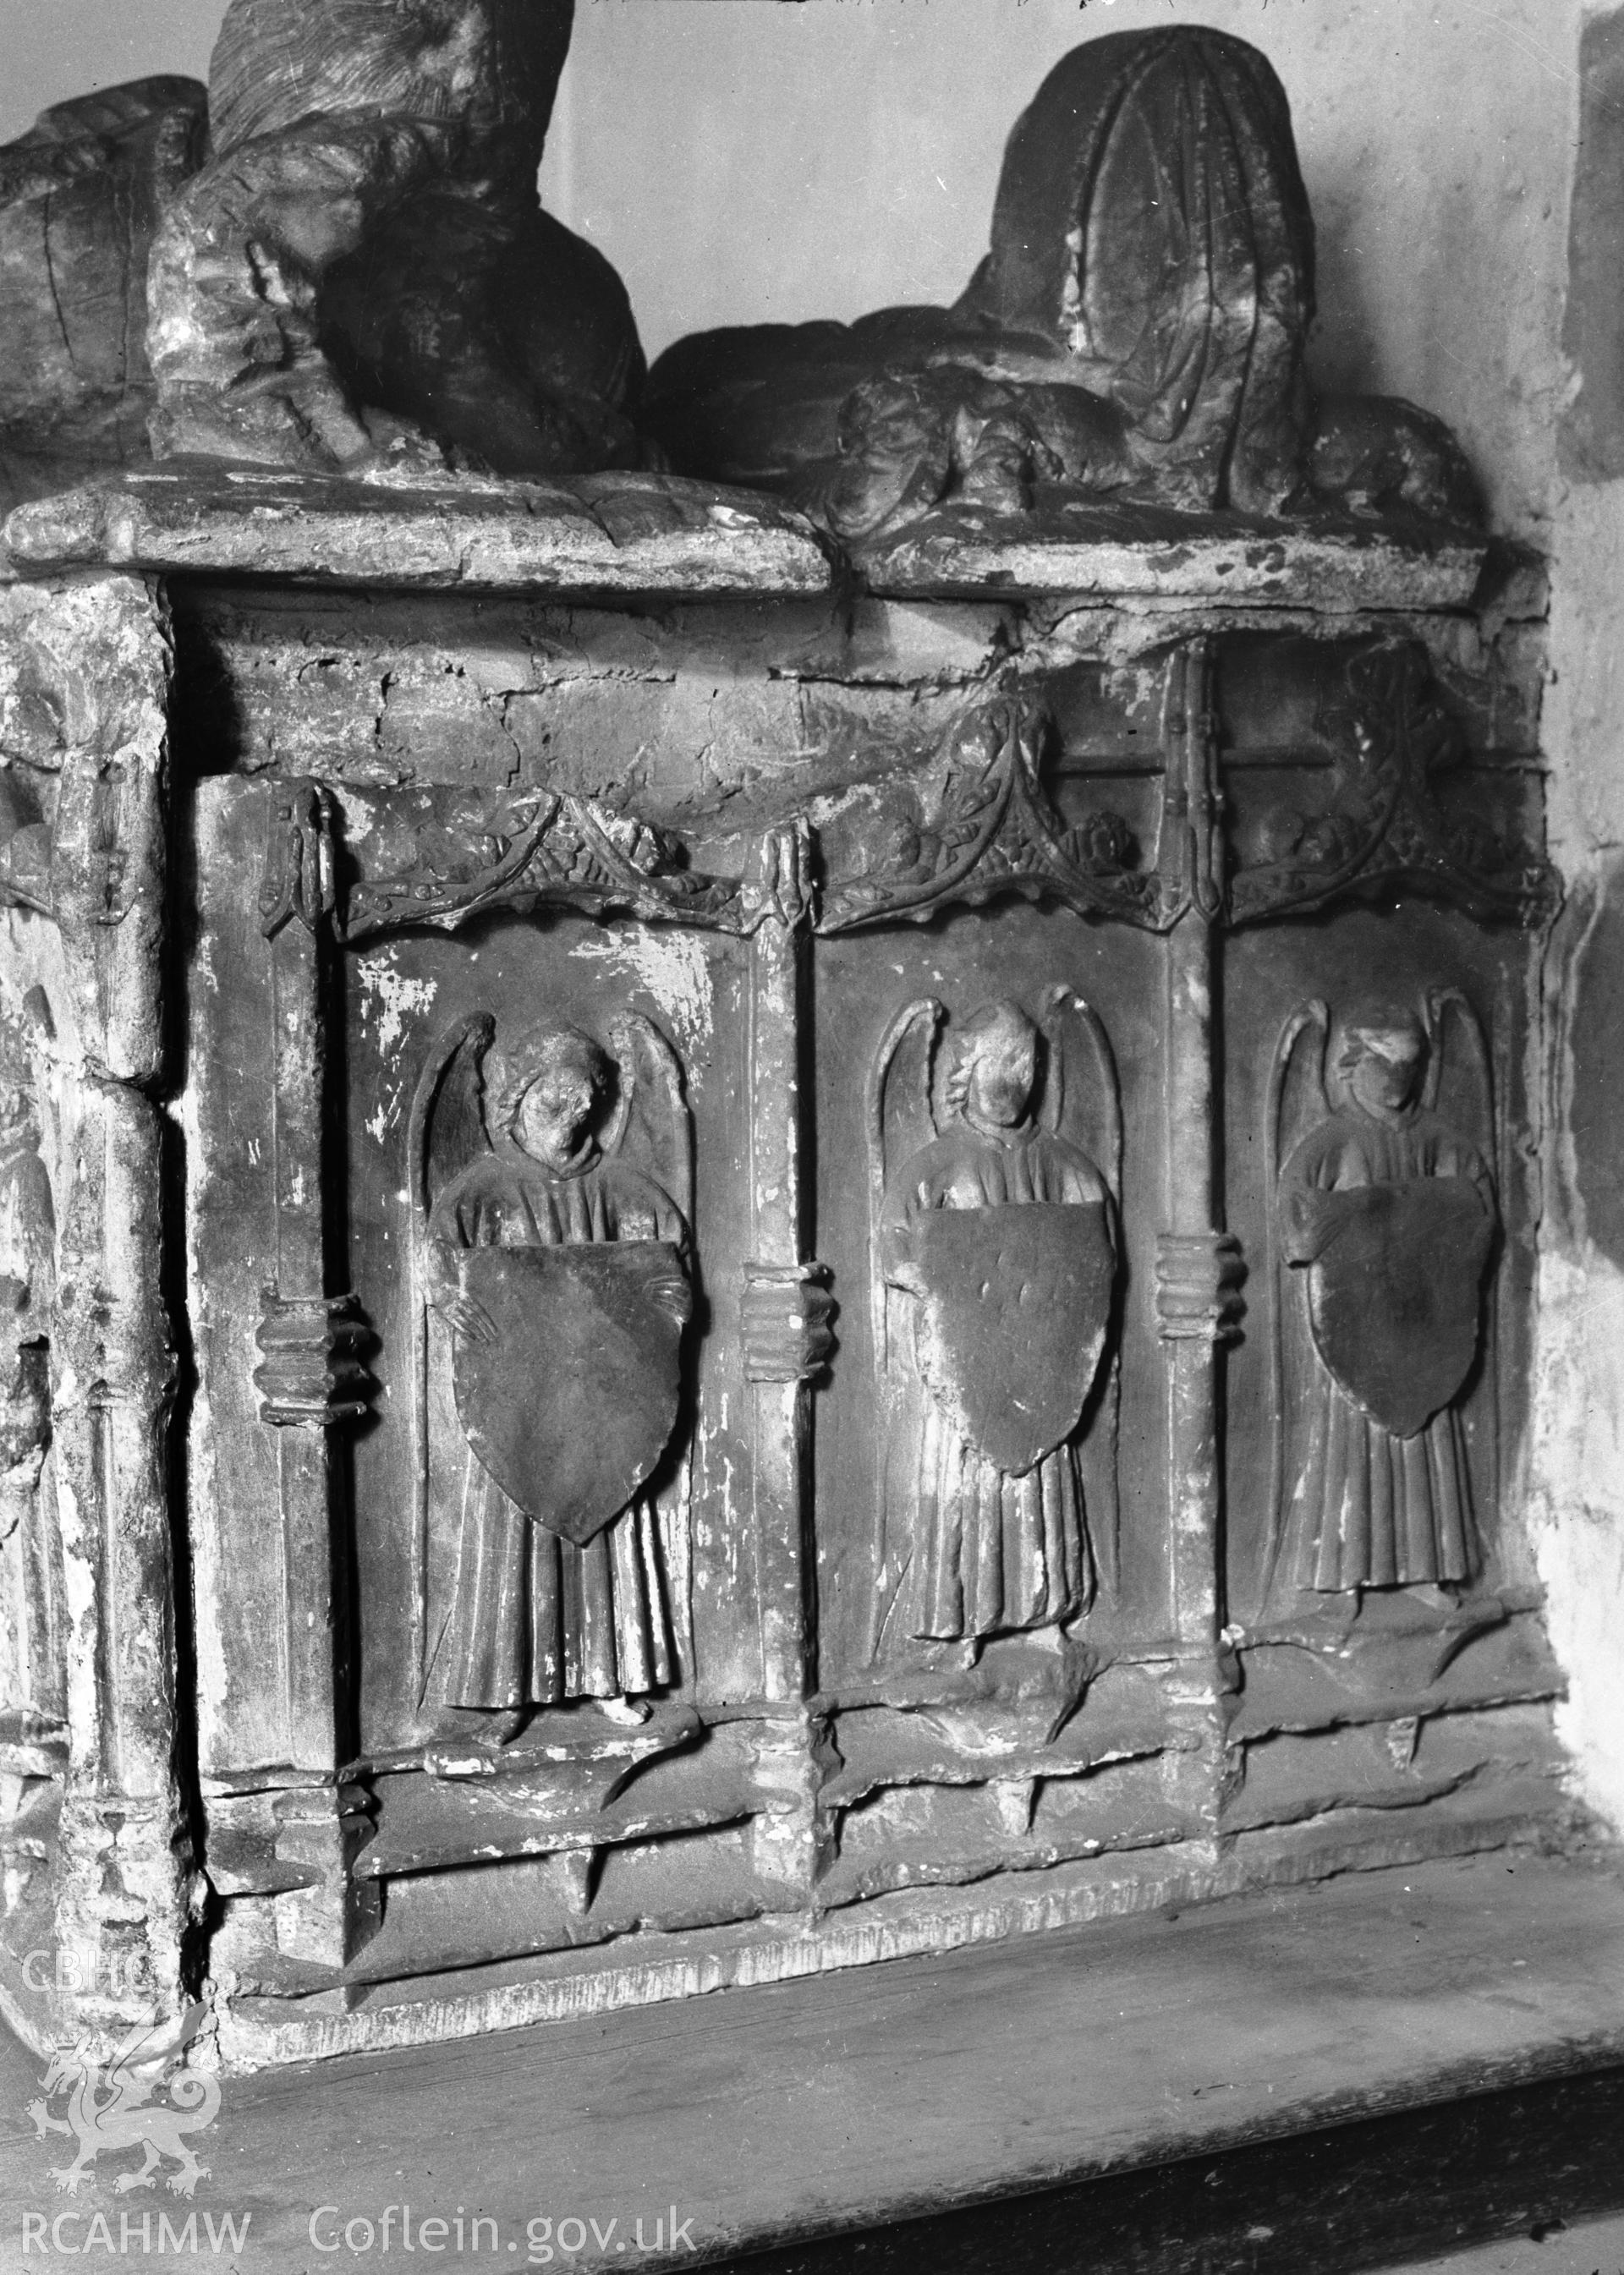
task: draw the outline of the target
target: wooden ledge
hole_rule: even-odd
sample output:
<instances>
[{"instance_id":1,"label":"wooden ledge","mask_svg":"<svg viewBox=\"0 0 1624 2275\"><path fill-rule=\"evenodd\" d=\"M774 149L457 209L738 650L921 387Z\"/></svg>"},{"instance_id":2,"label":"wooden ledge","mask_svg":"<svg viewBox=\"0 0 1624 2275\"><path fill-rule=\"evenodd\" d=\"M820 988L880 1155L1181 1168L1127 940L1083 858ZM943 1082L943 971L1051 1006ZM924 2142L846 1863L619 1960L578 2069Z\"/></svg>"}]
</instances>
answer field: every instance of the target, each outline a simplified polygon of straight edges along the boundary
<instances>
[{"instance_id":1,"label":"wooden ledge","mask_svg":"<svg viewBox=\"0 0 1624 2275\"><path fill-rule=\"evenodd\" d=\"M674 2203L707 2259L752 2250L814 2251L806 2267L845 2265L812 2241L909 2219L970 2218L973 2208L1362 2125L1499 2091L1530 2091L1624 2064L1624 1888L1613 1868L1511 1853L1385 1871L922 1960L427 2049L227 2081L197 2207L253 2209L252 2269L314 2266L308 2221L323 2203L372 2219L409 2199L414 2221L479 2208L516 2240L535 2217L643 2222L646 2240ZM11 2047L0 2082L11 2144L0 2165L0 2235L15 2241L25 2209L61 2210L48 2173L64 2144L24 2137L39 2061ZM636 2247L611 2256L620 2269L696 2264Z\"/></svg>"}]
</instances>

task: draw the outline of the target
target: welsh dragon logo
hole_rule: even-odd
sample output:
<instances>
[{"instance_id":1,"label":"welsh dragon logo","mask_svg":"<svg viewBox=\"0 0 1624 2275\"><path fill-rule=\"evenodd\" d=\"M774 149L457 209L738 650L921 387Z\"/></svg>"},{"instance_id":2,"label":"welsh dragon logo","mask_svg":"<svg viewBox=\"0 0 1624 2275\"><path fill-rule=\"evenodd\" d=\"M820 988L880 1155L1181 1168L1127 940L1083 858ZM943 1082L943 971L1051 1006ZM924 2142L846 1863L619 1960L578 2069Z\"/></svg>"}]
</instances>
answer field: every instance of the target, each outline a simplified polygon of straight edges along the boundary
<instances>
[{"instance_id":1,"label":"welsh dragon logo","mask_svg":"<svg viewBox=\"0 0 1624 2275\"><path fill-rule=\"evenodd\" d=\"M51 2173L59 2190L75 2195L102 2154L140 2148L144 2158L139 2168L120 2173L112 2182L116 2194L155 2186L168 2159L178 2168L163 2175L169 2191L189 2198L208 2173L185 2136L208 2129L218 2113L222 2091L216 2076L172 2062L194 2039L204 2009L191 2007L178 2037L138 2023L105 2061L94 2058L89 2038L54 2055L42 2081L44 2095L27 2105L40 2140L55 2132L77 2139L79 2147L72 2161ZM64 2092L67 2097L67 2116L53 2116L48 2105ZM161 2086L168 2091L166 2102L153 2099Z\"/></svg>"}]
</instances>

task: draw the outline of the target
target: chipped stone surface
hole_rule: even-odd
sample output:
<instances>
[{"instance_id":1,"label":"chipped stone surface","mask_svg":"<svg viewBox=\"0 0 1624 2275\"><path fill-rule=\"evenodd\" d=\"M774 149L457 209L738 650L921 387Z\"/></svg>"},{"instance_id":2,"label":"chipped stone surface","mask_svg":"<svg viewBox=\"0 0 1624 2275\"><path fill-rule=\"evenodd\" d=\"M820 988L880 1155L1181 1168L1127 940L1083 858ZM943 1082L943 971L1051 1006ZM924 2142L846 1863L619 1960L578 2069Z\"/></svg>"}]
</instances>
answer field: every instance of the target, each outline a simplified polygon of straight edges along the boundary
<instances>
[{"instance_id":1,"label":"chipped stone surface","mask_svg":"<svg viewBox=\"0 0 1624 2275\"><path fill-rule=\"evenodd\" d=\"M213 571L381 588L550 589L568 592L807 593L828 589L830 566L802 518L752 495L654 475L594 475L529 485L465 479L431 485L385 479L324 481L212 468L192 474L156 472L87 487L20 508L6 525L6 546L15 567L28 573L50 566L127 568L168 575Z\"/></svg>"},{"instance_id":2,"label":"chipped stone surface","mask_svg":"<svg viewBox=\"0 0 1624 2275\"><path fill-rule=\"evenodd\" d=\"M481 1987L442 1976L417 1989L397 1985L352 2014L289 2014L275 2000L252 2000L222 2016L218 2045L228 2067L245 2069L470 2038L495 2030L605 2017L629 2008L736 1988L797 1982L900 1958L939 1954L1240 1893L1261 1885L1280 1893L1326 1876L1470 1855L1486 1846L1544 1846L1552 1826L1530 1833L1530 1803L1543 1797L1515 1783L1444 1803L1432 1812L1372 1813L1336 1831L1311 1825L1264 1854L1243 1834L1222 1863L1172 1848L1140 1856L1128 1877L1115 1858L1069 1863L1039 1877L985 1878L967 1888L902 1889L809 1928L773 1922L696 1931L656 1950L577 1954L545 1967L517 1965Z\"/></svg>"},{"instance_id":3,"label":"chipped stone surface","mask_svg":"<svg viewBox=\"0 0 1624 2275\"><path fill-rule=\"evenodd\" d=\"M155 394L147 351L147 278L152 241L165 206L200 161L208 136L206 90L193 80L157 76L52 106L23 137L0 149L0 300L4 300L8 351L0 381L0 501L49 495L98 470L140 463L148 457L146 427Z\"/></svg>"},{"instance_id":4,"label":"chipped stone surface","mask_svg":"<svg viewBox=\"0 0 1624 2275\"><path fill-rule=\"evenodd\" d=\"M857 549L857 563L871 590L892 595L955 597L978 592L1029 595L1088 592L1117 600L1192 598L1222 605L1310 608L1334 615L1368 608L1459 608L1469 603L1487 556L1484 540L1433 533L1410 545L1382 529L1352 524L1250 524L1227 517L1176 514L1154 508L1069 502L1034 515L1030 525L991 517L972 507L944 508L895 538Z\"/></svg>"},{"instance_id":5,"label":"chipped stone surface","mask_svg":"<svg viewBox=\"0 0 1624 2275\"><path fill-rule=\"evenodd\" d=\"M150 1946L150 1978L173 1999L188 1866L174 1845L169 1529L178 1499L163 1467L173 1364L159 1288L184 1289L189 1387L190 1636L213 1941L231 2062L412 2042L788 1976L1267 1882L1581 1832L1550 1751L1562 1683L1545 1647L1513 1488L1496 1484L1498 1567L1470 1614L1344 1646L1262 1625L1216 1632L1220 1493L1228 1497L1232 1592L1252 1587L1266 1462L1252 1354L1260 1326L1230 1362L1231 1470L1215 1462L1215 1374L1235 1297L1234 1243L1213 1231L1211 1194L1215 1033L1238 1112L1265 1074L1265 1042L1305 987L1347 991L1375 967L1461 979L1481 1001L1518 1004L1522 937L1469 912L1500 853L1446 835L1475 811L1536 849L1541 781L1538 593L1504 586L1496 610L1439 602L1425 556L1339 537L1386 575L1326 606L1322 540L1293 536L1285 586L1238 590L1115 537L1125 587L967 588L963 598L760 584L687 486L628 480L626 555L648 559L648 515L687 516L668 582L588 563L597 537L523 566L546 518L512 512L515 493L469 492L490 548L462 580L419 576L432 523L420 499L368 493L366 558L329 492L283 488L268 548L216 482L161 597L143 577L58 562L43 513L14 526L39 555L1 596L0 728L19 796L1 859L19 980L39 972L72 1016L57 1020L69 1263L54 1354L68 1615L87 1636L113 1602L117 1649L105 1677L76 1644L69 1681L62 1864L50 1892L75 1933L103 1927ZM618 1769L591 1701L563 1704L501 1747L434 1722L435 1640L457 1575L445 1479L462 1476L421 1240L485 1109L472 1107L457 1037L552 1017L626 1057L617 1023L648 1022L678 1069L695 1146L690 1228L700 1325L662 1489L657 1554L675 1612L669 1691ZM1122 1095L1081 1044L1062 1054L1086 1153L1118 1193L1129 1274L1104 1391L1110 1420L1082 1433L1096 1591L1063 1643L996 1635L971 1663L890 1667L864 1655L874 1451L865 1087L905 1001L947 1001L956 1021L1002 990L1039 1013L1062 979L1096 1009ZM1375 724L1414 784L1440 705L1449 737L1428 855L1469 908L1415 905L1348 770L1350 676L1363 655L1400 692ZM1231 871L1274 878L1307 811L1361 833L1366 884L1403 905L1336 907L1327 920L1243 928L1213 956ZM1498 1163L1513 1240L1501 1296L1495 1477L1521 1459L1525 1420L1527 1210L1514 1175L1524 1094L1507 1079ZM1231 1168L1230 1216L1258 1288L1256 1194ZM98 1565L97 1499L111 1481L128 1531ZM80 1753L122 1797L117 1827L76 1782ZM171 877L159 821L167 765L183 855ZM1222 791L1227 853L1193 820ZM752 525L807 544L773 508Z\"/></svg>"},{"instance_id":6,"label":"chipped stone surface","mask_svg":"<svg viewBox=\"0 0 1624 2275\"><path fill-rule=\"evenodd\" d=\"M55 1512L47 1553L60 1562L65 1760L54 1877L55 1940L75 1958L86 1991L48 2000L56 2029L110 2032L145 2014L170 2018L182 2004L181 1952L193 1894L175 1759L177 1653L168 1423L176 1369L163 1294L164 1126L155 1099L166 1067L162 959L169 918L164 811L170 655L166 615L155 593L139 578L95 577L4 594L11 820L9 898L34 912L11 918L4 993L18 999L33 1036L43 1167L55 1200L55 1299L47 1322L51 1440L42 1486Z\"/></svg>"},{"instance_id":7,"label":"chipped stone surface","mask_svg":"<svg viewBox=\"0 0 1624 2275\"><path fill-rule=\"evenodd\" d=\"M325 72L332 33L297 0L237 0L207 171L162 222L155 303L161 449L221 453L39 496L11 517L0 604L0 1999L38 2042L110 2033L206 1992L218 2058L239 2067L582 2015L1438 1856L1582 1849L1620 1794L1617 1196L1588 1122L1607 1118L1617 802L1599 762L1558 787L1556 835L1580 889L1563 928L1545 850L1546 607L1539 565L1470 536L1470 478L1424 413L1311 406L1296 377L1309 314L1308 221L1285 136L1231 218L1288 223L1290 322L1224 340L1258 280L1197 262L1167 294L1210 329L1194 397L1176 357L1132 447L1160 455L1152 504L1100 502L972 380L918 390L921 443L941 476L896 511L823 516L846 549L771 499L659 473L443 477L412 432L367 416L326 353L418 289L412 188L470 186L437 125L365 102L336 129L235 34L278 21ZM1374 1284L1405 1261L1393 1221L1425 1185L1471 1184L1492 1229L1454 1294L1454 1361L1414 1432L1326 1350L1322 1256L1356 1221ZM638 457L616 411L593 448L502 447L488 364L465 399L431 387L448 440L518 474ZM311 259L275 237L316 157L356 190ZM1614 643L1579 638L1559 711L1606 727ZM1084 319L1069 190L1046 230L1070 354ZM49 1933L81 1984L21 2008L17 1952ZM1563 578L1617 591L1617 536L1584 514ZM1144 266L1130 244L1089 265L1137 308ZM1230 43L1175 29L1150 49L1235 59ZM1399 1343L1404 1306L1371 1304L1363 1342ZM356 5L393 56L397 8ZM952 1396L930 1369L952 1311ZM535 154L503 145L527 205ZM1179 130L1197 188L1213 154ZM413 419L401 373L373 394ZM471 257L449 299L497 273Z\"/></svg>"}]
</instances>

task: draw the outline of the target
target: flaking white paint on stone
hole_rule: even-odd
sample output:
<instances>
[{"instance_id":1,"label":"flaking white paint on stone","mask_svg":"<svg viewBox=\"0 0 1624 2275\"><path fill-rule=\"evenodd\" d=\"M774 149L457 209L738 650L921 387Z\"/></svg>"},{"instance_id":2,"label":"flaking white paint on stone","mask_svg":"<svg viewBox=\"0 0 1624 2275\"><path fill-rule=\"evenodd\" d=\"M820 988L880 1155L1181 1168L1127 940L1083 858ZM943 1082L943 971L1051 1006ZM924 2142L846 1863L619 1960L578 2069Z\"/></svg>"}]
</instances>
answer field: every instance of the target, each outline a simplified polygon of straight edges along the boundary
<instances>
[{"instance_id":1,"label":"flaking white paint on stone","mask_svg":"<svg viewBox=\"0 0 1624 2275\"><path fill-rule=\"evenodd\" d=\"M98 1630L94 1560L79 1495L59 1469L57 1479L57 1507L63 1559L63 1575L66 1626L65 1667L69 1726L81 1742L99 1727L96 1665ZM55 1403L58 1411L69 1410L77 1396L77 1387L59 1379Z\"/></svg>"},{"instance_id":2,"label":"flaking white paint on stone","mask_svg":"<svg viewBox=\"0 0 1624 2275\"><path fill-rule=\"evenodd\" d=\"M378 1105L364 1127L380 1147L404 1115L411 1067L403 1070L402 1058L408 1029L429 1019L439 991L435 980L401 972L397 950L391 949L357 964L361 985L360 1017L363 1032L373 1029L380 1062Z\"/></svg>"},{"instance_id":3,"label":"flaking white paint on stone","mask_svg":"<svg viewBox=\"0 0 1624 2275\"><path fill-rule=\"evenodd\" d=\"M427 1017L432 1011L438 990L434 980L403 974L397 968L397 951L391 950L359 965L362 995L361 1024L375 1022L377 1048L385 1061L397 1058L406 1032L408 1020Z\"/></svg>"},{"instance_id":4,"label":"flaking white paint on stone","mask_svg":"<svg viewBox=\"0 0 1624 2275\"><path fill-rule=\"evenodd\" d=\"M714 1030L714 986L710 962L703 941L694 933L640 926L628 926L612 936L594 936L578 942L570 951L571 961L601 964L606 971L624 977L649 995L658 1007L684 1061L690 1081L697 1078L708 1057Z\"/></svg>"}]
</instances>

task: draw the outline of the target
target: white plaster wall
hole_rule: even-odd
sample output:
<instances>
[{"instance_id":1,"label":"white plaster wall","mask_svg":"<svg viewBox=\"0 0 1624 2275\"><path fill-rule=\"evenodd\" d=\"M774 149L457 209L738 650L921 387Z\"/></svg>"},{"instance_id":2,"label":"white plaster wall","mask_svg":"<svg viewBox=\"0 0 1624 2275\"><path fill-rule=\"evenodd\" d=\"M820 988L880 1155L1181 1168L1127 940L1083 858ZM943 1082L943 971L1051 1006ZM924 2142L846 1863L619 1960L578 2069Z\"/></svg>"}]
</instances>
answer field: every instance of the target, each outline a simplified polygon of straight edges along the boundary
<instances>
[{"instance_id":1,"label":"white plaster wall","mask_svg":"<svg viewBox=\"0 0 1624 2275\"><path fill-rule=\"evenodd\" d=\"M224 0L0 0L0 140L8 140L26 129L42 109L117 82L158 72L178 72L206 79L208 55L224 9Z\"/></svg>"}]
</instances>

